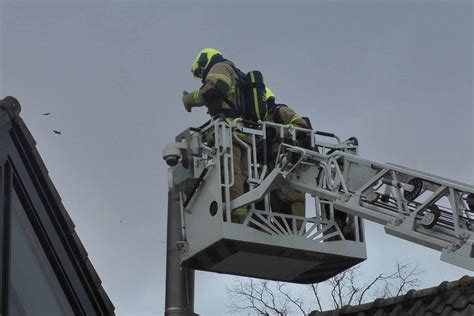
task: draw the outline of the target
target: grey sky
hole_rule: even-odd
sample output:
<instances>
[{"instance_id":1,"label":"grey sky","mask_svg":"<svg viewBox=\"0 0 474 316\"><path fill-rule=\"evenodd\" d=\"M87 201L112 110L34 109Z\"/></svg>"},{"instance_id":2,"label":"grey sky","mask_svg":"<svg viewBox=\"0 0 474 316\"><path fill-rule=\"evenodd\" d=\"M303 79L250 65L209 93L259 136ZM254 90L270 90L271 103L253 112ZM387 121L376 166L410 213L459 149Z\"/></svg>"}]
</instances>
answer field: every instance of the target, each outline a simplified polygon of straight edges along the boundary
<instances>
[{"instance_id":1,"label":"grey sky","mask_svg":"<svg viewBox=\"0 0 474 316\"><path fill-rule=\"evenodd\" d=\"M383 162L393 162L468 183L474 183L473 110L473 1L401 1L231 2L183 2L129 1L113 2L91 1L0 1L0 96L15 95L23 106L22 115L37 141L42 156L111 299L116 306L118 315L162 315L164 305L164 283L167 170L161 159L162 147L188 126L197 126L207 119L204 109L194 109L191 115L183 110L180 91L195 89L200 83L191 77L190 68L195 55L202 47L215 47L244 70L259 69L279 100L290 105L300 113L311 117L314 128L333 132L344 138L358 136L363 157ZM448 279L455 279L470 272L439 262L439 253L384 235L382 226L366 223L368 258L364 265L367 275L390 270L396 260L418 260L426 270L423 286L431 286ZM197 272L196 289L196 311L204 315L223 315L225 311L225 287L233 277ZM52 129L62 130L63 135L53 135ZM44 112L53 112L49 117L40 116Z\"/></svg>"}]
</instances>

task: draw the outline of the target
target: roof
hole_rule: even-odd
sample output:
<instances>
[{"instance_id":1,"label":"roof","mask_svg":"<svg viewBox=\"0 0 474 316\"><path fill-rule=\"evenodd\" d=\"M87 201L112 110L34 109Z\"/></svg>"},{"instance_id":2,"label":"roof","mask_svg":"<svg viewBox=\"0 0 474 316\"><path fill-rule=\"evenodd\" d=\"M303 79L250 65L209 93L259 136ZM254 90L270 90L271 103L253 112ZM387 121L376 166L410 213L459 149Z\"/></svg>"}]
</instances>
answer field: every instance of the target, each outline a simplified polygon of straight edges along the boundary
<instances>
[{"instance_id":1,"label":"roof","mask_svg":"<svg viewBox=\"0 0 474 316\"><path fill-rule=\"evenodd\" d=\"M74 270L67 270L77 272L81 281L80 283L95 306L94 308L99 315L113 315L115 308L102 286L102 282L88 257L88 254L84 247L75 230L75 226L62 203L61 198L49 176L48 171L39 153L36 148L36 143L23 120L20 116L21 107L17 99L13 97L7 97L0 101L0 140L10 140L15 144L5 151L11 156L14 147L21 157L16 161L18 165L22 164L29 167L23 169L28 171L27 176L32 179L40 190L45 204L50 212L50 218L54 219L57 229L56 233L60 235L62 242L68 250L68 260L73 263ZM18 174L23 170L17 170ZM2 143L2 146L8 147Z\"/></svg>"},{"instance_id":2,"label":"roof","mask_svg":"<svg viewBox=\"0 0 474 316\"><path fill-rule=\"evenodd\" d=\"M355 306L348 306L336 310L321 312L314 311L309 316L326 316L355 315L359 316L366 315L382 316L389 315L391 316L400 315L434 316L435 315L446 316L450 315L470 316L474 315L474 277L468 276L464 276L458 280L450 282L446 281L437 286L420 290L410 290L405 295L384 299L377 299L372 302Z\"/></svg>"}]
</instances>

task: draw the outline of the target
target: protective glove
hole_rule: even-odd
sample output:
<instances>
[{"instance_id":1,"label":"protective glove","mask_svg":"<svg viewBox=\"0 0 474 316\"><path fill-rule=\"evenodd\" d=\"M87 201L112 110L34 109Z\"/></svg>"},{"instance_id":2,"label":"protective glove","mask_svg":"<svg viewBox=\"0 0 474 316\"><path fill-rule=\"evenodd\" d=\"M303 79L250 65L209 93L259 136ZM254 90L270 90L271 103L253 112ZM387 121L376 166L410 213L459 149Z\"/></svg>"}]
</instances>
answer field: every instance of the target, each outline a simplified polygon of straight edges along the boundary
<instances>
[{"instance_id":1,"label":"protective glove","mask_svg":"<svg viewBox=\"0 0 474 316\"><path fill-rule=\"evenodd\" d=\"M187 112L191 112L192 107L191 103L193 100L193 95L189 93L185 90L184 92L183 90L183 94L182 101L184 106Z\"/></svg>"}]
</instances>

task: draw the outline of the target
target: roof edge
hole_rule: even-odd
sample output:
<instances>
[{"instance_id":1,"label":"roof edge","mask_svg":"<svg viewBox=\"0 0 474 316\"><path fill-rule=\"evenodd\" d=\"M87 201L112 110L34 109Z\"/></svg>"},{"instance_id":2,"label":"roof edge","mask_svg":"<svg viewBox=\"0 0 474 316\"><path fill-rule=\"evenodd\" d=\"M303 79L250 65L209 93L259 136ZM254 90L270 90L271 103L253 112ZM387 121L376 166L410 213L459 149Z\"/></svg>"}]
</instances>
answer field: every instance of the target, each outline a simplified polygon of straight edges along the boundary
<instances>
[{"instance_id":1,"label":"roof edge","mask_svg":"<svg viewBox=\"0 0 474 316\"><path fill-rule=\"evenodd\" d=\"M19 102L15 97L11 96L8 96L3 99L0 100L0 109L2 109L6 111L12 120L13 119L19 117L19 113L21 112L21 106Z\"/></svg>"},{"instance_id":2,"label":"roof edge","mask_svg":"<svg viewBox=\"0 0 474 316\"><path fill-rule=\"evenodd\" d=\"M48 200L58 220L64 223L60 225L61 234L63 234L73 251L71 259L76 260L80 267L78 271L86 277L88 286L97 299L98 304L105 308L102 311L103 315L114 315L115 308L108 295L102 285L102 282L90 259L86 250L75 230L75 226L62 202L60 195L50 177L46 166L36 148L36 142L30 132L20 115L21 110L21 106L19 102L15 97L8 96L0 100L0 127L2 126L1 121L4 120L11 122L11 128L19 138L20 142L19 144L26 152L29 163L34 167L33 172L38 179L44 184L43 188L48 196Z\"/></svg>"},{"instance_id":3,"label":"roof edge","mask_svg":"<svg viewBox=\"0 0 474 316\"><path fill-rule=\"evenodd\" d=\"M457 288L464 288L474 286L474 276L463 275L460 279L449 282L450 281L442 281L439 285L427 288L417 290L413 289L402 295L388 298L378 298L370 302L358 305L344 306L342 308L320 312L321 311L314 311L309 314L312 316L327 316L342 315L365 312L374 308L382 308L386 306L399 304L405 301L418 299L424 297L432 296L436 294L453 290Z\"/></svg>"}]
</instances>

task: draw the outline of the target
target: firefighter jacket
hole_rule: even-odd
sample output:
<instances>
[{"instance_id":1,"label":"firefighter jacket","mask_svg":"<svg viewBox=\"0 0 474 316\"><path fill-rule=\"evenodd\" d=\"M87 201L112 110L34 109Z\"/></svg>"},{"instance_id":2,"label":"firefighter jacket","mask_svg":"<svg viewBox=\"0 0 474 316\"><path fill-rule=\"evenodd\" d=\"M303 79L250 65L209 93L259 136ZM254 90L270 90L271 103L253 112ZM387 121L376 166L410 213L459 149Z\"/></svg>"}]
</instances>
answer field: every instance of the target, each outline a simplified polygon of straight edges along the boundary
<instances>
[{"instance_id":1,"label":"firefighter jacket","mask_svg":"<svg viewBox=\"0 0 474 316\"><path fill-rule=\"evenodd\" d=\"M211 66L203 81L203 85L197 90L189 93L183 96L183 103L191 107L199 107L205 105L208 109L208 113L212 116L222 114L227 118L233 118L239 116L236 107L238 103L237 90L238 75L235 70L232 62L225 60L226 61L219 62Z\"/></svg>"},{"instance_id":2,"label":"firefighter jacket","mask_svg":"<svg viewBox=\"0 0 474 316\"><path fill-rule=\"evenodd\" d=\"M296 112L289 107L285 105L280 104L276 104L276 106L269 109L269 112L265 120L273 122L278 124L287 125L291 124L292 125L303 128L308 128L306 121L299 116Z\"/></svg>"}]
</instances>

